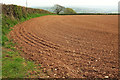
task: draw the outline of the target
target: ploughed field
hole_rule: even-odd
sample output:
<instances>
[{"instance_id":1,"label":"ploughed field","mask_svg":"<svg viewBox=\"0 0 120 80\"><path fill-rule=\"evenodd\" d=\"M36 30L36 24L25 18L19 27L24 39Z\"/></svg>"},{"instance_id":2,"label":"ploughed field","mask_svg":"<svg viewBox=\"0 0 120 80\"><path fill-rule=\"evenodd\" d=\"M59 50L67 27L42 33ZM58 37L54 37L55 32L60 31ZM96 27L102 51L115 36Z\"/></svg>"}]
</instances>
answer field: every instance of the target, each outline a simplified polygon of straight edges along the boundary
<instances>
[{"instance_id":1,"label":"ploughed field","mask_svg":"<svg viewBox=\"0 0 120 80\"><path fill-rule=\"evenodd\" d=\"M10 34L13 41L17 43L16 47L24 52L21 55L26 59L34 61L36 64L40 64L43 68L43 71L49 76L47 77L56 78L117 78L118 72L118 16L116 15L68 15L64 16L54 15L48 15L50 16L45 16L31 19L15 26L13 30L12 30Z\"/></svg>"}]
</instances>

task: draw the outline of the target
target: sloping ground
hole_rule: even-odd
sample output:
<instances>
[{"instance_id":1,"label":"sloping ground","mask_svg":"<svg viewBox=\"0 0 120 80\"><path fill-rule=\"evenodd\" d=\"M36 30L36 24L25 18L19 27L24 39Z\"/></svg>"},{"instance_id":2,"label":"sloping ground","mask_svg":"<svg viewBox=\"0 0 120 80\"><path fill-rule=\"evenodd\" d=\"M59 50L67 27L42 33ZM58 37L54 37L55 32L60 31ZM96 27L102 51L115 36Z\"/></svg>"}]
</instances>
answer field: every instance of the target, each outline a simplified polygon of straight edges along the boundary
<instances>
[{"instance_id":1,"label":"sloping ground","mask_svg":"<svg viewBox=\"0 0 120 80\"><path fill-rule=\"evenodd\" d=\"M21 46L23 52L22 56L27 59L32 60L38 64L41 64L44 69L44 72L50 76L48 77L57 77L55 78L61 77L84 78L117 78L118 72L118 20L118 16L112 15L77 15L75 16L46 16L35 18L32 19L17 25L14 28L10 33L12 39L14 39L14 43L15 42L19 44L15 46L20 50L21 50Z\"/></svg>"}]
</instances>

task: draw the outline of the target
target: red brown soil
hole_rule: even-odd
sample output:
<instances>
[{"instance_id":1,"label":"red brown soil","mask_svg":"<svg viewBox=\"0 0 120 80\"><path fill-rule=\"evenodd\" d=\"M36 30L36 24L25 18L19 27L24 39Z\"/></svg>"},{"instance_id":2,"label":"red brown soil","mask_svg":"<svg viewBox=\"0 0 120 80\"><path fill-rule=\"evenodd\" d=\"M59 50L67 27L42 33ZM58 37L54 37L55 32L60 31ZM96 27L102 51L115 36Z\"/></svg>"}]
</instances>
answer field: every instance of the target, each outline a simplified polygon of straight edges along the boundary
<instances>
[{"instance_id":1,"label":"red brown soil","mask_svg":"<svg viewBox=\"0 0 120 80\"><path fill-rule=\"evenodd\" d=\"M16 47L19 49L22 47L23 52L22 56L27 59L32 60L38 64L41 64L45 71L47 75L48 75L52 78L81 78L103 78L107 77L112 78L117 78L118 72L118 20L118 16L114 15L72 15L62 16L54 15L56 16L50 15L52 16L45 16L31 19L15 26L13 31L10 33L15 42L16 42L20 45Z\"/></svg>"}]
</instances>

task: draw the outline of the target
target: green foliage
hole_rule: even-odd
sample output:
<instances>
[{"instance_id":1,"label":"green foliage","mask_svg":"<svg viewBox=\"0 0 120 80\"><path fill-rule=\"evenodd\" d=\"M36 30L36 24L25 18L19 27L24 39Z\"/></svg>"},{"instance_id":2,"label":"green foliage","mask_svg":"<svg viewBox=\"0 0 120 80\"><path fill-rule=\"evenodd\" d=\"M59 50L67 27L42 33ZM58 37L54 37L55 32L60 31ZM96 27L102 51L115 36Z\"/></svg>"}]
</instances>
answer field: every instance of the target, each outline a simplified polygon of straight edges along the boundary
<instances>
[{"instance_id":1,"label":"green foliage","mask_svg":"<svg viewBox=\"0 0 120 80\"><path fill-rule=\"evenodd\" d=\"M2 72L3 77L7 78L5 77L10 78L20 78L25 77L25 73L26 74L28 70L33 70L35 66L34 66L33 62L28 61L26 62L21 56L20 57L18 53L19 52L9 51L4 54L3 55L3 63L2 70L3 74ZM18 56L16 56L17 54Z\"/></svg>"},{"instance_id":2,"label":"green foliage","mask_svg":"<svg viewBox=\"0 0 120 80\"><path fill-rule=\"evenodd\" d=\"M9 41L6 35L3 34L2 37L2 46L5 46L5 42Z\"/></svg>"},{"instance_id":3,"label":"green foliage","mask_svg":"<svg viewBox=\"0 0 120 80\"><path fill-rule=\"evenodd\" d=\"M14 12L13 10L14 14L14 17L19 19L22 18L22 7L18 7L17 5L14 5Z\"/></svg>"},{"instance_id":4,"label":"green foliage","mask_svg":"<svg viewBox=\"0 0 120 80\"><path fill-rule=\"evenodd\" d=\"M71 8L67 8L64 10L64 14L76 14L76 12Z\"/></svg>"}]
</instances>

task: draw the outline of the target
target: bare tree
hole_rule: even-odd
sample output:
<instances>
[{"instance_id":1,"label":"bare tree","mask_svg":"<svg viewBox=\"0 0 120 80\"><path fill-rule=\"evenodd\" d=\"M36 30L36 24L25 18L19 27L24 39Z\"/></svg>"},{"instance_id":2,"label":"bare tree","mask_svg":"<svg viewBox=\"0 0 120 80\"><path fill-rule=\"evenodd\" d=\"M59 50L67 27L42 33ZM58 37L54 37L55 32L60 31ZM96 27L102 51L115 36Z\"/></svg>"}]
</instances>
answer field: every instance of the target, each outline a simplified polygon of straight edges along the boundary
<instances>
[{"instance_id":1,"label":"bare tree","mask_svg":"<svg viewBox=\"0 0 120 80\"><path fill-rule=\"evenodd\" d=\"M53 8L55 13L58 14L66 8L60 5L57 4L53 6L55 7Z\"/></svg>"}]
</instances>

